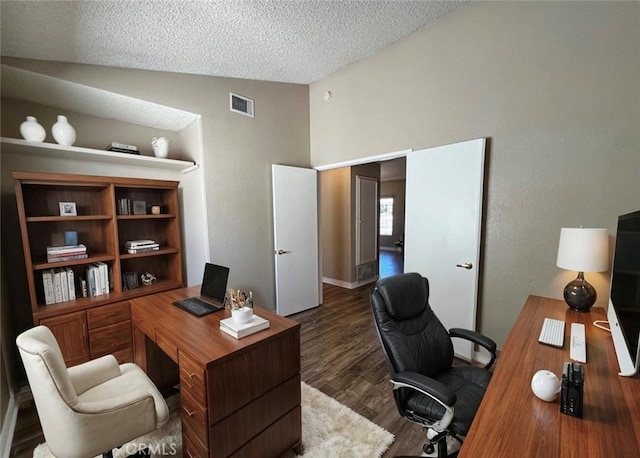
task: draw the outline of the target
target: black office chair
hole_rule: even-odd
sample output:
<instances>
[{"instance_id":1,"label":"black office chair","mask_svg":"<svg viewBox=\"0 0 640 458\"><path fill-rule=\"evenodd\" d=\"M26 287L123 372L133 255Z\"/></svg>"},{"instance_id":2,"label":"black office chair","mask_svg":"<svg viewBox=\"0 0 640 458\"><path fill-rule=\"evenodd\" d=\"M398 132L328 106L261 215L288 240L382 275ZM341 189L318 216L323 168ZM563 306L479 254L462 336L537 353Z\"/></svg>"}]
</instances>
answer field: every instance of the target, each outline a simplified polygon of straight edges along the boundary
<instances>
[{"instance_id":1,"label":"black office chair","mask_svg":"<svg viewBox=\"0 0 640 458\"><path fill-rule=\"evenodd\" d=\"M375 325L391 370L391 381L394 397L399 413L411 421L422 425L427 431L428 442L422 447L426 453L432 454L436 445L439 458L447 457L447 435L461 442L468 432L492 375L489 369L495 360L496 345L493 340L474 331L453 328L447 331L432 310L428 302L429 294L429 281L417 273L406 273L378 280L371 294L371 304ZM464 338L485 348L491 353L491 360L484 368L465 365L461 366L452 366L454 355L452 337Z\"/></svg>"}]
</instances>

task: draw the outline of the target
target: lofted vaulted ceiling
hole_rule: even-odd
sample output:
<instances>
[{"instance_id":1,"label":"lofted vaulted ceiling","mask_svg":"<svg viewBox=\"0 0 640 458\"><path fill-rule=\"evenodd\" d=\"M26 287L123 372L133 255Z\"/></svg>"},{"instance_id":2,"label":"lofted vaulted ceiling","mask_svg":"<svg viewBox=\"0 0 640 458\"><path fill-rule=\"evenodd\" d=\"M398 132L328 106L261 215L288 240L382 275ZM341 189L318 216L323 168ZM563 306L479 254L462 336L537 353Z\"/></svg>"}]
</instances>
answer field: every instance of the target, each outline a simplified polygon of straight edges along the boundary
<instances>
[{"instance_id":1,"label":"lofted vaulted ceiling","mask_svg":"<svg viewBox=\"0 0 640 458\"><path fill-rule=\"evenodd\" d=\"M441 1L373 0L359 1L343 0L339 1L321 0L276 1L256 0L234 1L10 1L2 0L1 5L1 49L4 56L120 67L307 84L322 79L351 63L370 55L464 5L468 0Z\"/></svg>"}]
</instances>

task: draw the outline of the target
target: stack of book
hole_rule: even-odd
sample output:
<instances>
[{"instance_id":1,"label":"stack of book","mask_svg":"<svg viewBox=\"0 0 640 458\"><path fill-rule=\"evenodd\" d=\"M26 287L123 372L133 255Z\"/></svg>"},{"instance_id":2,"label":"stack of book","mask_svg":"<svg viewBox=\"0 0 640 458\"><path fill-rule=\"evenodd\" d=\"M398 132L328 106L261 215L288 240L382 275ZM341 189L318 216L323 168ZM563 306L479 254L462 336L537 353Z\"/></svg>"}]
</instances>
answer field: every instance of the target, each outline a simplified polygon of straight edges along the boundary
<instances>
[{"instance_id":1,"label":"stack of book","mask_svg":"<svg viewBox=\"0 0 640 458\"><path fill-rule=\"evenodd\" d=\"M220 330L238 339L249 335L268 328L270 327L269 321L254 314L250 322L243 324L239 324L234 321L233 318L227 318L220 321Z\"/></svg>"},{"instance_id":2,"label":"stack of book","mask_svg":"<svg viewBox=\"0 0 640 458\"><path fill-rule=\"evenodd\" d=\"M111 284L112 282L111 277L112 273L105 262L96 262L86 266L85 270L86 276L86 294L91 297L108 294L111 290ZM83 296L85 288L83 284Z\"/></svg>"},{"instance_id":3,"label":"stack of book","mask_svg":"<svg viewBox=\"0 0 640 458\"><path fill-rule=\"evenodd\" d=\"M77 299L76 298L75 281L74 271L70 268L58 268L56 269L47 269L42 272L43 286L45 302L48 305Z\"/></svg>"},{"instance_id":4,"label":"stack of book","mask_svg":"<svg viewBox=\"0 0 640 458\"><path fill-rule=\"evenodd\" d=\"M140 155L140 152L136 146L132 145L124 144L116 142L111 142L106 148L107 151L119 152L122 153Z\"/></svg>"},{"instance_id":5,"label":"stack of book","mask_svg":"<svg viewBox=\"0 0 640 458\"><path fill-rule=\"evenodd\" d=\"M51 246L46 248L47 252L47 262L51 263L54 262L62 262L88 258L86 246L82 244L77 245Z\"/></svg>"},{"instance_id":6,"label":"stack of book","mask_svg":"<svg viewBox=\"0 0 640 458\"><path fill-rule=\"evenodd\" d=\"M135 254L142 253L159 250L159 243L152 240L134 240L132 241L127 241L125 244L125 248L128 254Z\"/></svg>"}]
</instances>

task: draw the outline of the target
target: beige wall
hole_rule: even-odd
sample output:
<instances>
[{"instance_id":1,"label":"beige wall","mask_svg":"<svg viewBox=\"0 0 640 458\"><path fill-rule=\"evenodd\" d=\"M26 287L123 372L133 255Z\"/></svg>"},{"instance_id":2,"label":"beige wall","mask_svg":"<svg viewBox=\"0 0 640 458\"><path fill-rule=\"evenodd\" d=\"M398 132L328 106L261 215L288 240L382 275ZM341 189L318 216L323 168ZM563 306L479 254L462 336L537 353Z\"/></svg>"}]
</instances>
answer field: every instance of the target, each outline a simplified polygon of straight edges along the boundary
<instances>
[{"instance_id":1,"label":"beige wall","mask_svg":"<svg viewBox=\"0 0 640 458\"><path fill-rule=\"evenodd\" d=\"M613 236L617 215L640 209L640 128L640 59L637 48L640 41L640 2L474 2L370 57L310 86L311 162L315 167L410 148L418 149L488 136L485 213L478 328L502 344L529 293L560 298L564 285L576 275L554 267L560 227L607 227ZM599 291L598 306L606 306L609 273L586 274ZM321 95L328 90L334 95L328 104Z\"/></svg>"},{"instance_id":2,"label":"beige wall","mask_svg":"<svg viewBox=\"0 0 640 458\"><path fill-rule=\"evenodd\" d=\"M321 253L322 275L325 280L331 283L351 288L359 285L358 270L356 263L356 249L355 245L356 235L355 211L356 207L356 175L380 179L380 165L375 163L356 166L332 169L320 172L320 210L322 249ZM377 275L377 262L370 269Z\"/></svg>"},{"instance_id":3,"label":"beige wall","mask_svg":"<svg viewBox=\"0 0 640 458\"><path fill-rule=\"evenodd\" d=\"M404 236L405 204L406 180L393 180L389 181L384 181L380 183L380 197L394 197L393 216L393 227L391 236L380 236L380 245L384 247L390 247L395 249L395 244L400 238Z\"/></svg>"},{"instance_id":4,"label":"beige wall","mask_svg":"<svg viewBox=\"0 0 640 458\"><path fill-rule=\"evenodd\" d=\"M351 225L350 168L345 167L320 172L320 204L322 275L325 278L351 283L352 279L351 262L352 240L350 236Z\"/></svg>"}]
</instances>

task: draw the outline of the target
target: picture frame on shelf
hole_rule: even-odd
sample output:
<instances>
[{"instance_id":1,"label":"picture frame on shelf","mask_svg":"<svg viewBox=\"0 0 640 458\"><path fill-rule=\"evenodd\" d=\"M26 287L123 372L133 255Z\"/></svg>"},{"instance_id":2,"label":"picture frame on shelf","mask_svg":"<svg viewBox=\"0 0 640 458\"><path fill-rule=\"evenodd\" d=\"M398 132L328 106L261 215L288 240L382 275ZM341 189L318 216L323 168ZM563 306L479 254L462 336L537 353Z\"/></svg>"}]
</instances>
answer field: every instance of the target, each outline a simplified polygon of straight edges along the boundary
<instances>
[{"instance_id":1,"label":"picture frame on shelf","mask_svg":"<svg viewBox=\"0 0 640 458\"><path fill-rule=\"evenodd\" d=\"M136 215L144 215L147 213L146 208L146 201L137 200L133 200L133 214Z\"/></svg>"},{"instance_id":2,"label":"picture frame on shelf","mask_svg":"<svg viewBox=\"0 0 640 458\"><path fill-rule=\"evenodd\" d=\"M59 206L60 216L77 216L77 212L76 203L74 202L59 202Z\"/></svg>"},{"instance_id":3,"label":"picture frame on shelf","mask_svg":"<svg viewBox=\"0 0 640 458\"><path fill-rule=\"evenodd\" d=\"M124 276L123 289L124 290L130 290L137 289L139 286L138 276L137 272L126 272L122 275Z\"/></svg>"}]
</instances>

